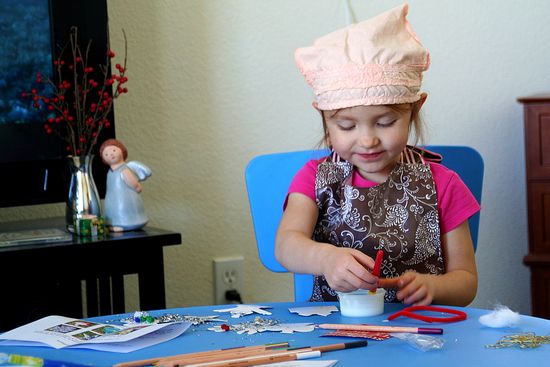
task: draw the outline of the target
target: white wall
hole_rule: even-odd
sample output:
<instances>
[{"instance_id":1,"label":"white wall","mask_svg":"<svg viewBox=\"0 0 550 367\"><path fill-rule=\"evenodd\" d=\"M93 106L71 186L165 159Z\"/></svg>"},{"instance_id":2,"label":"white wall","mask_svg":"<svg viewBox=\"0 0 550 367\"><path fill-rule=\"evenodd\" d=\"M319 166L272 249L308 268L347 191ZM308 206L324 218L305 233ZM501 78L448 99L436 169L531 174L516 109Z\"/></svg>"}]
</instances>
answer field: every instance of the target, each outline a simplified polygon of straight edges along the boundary
<instances>
[{"instance_id":1,"label":"white wall","mask_svg":"<svg viewBox=\"0 0 550 367\"><path fill-rule=\"evenodd\" d=\"M246 163L257 154L312 148L321 137L320 120L310 106L312 95L293 62L294 48L309 45L315 38L346 25L344 0L226 0L109 0L112 48L122 50L121 28L125 28L129 41L128 72L130 93L116 102L117 136L128 145L131 157L152 166L153 175L144 185L143 195L152 225L179 231L183 234L183 245L166 249L168 306L173 307L211 303L213 298L212 257L243 254L246 260L245 302L287 301L293 297L290 275L270 273L258 262L243 176ZM527 247L522 106L516 102L516 97L550 90L550 7L546 1L411 0L409 18L416 32L432 55L432 66L425 76L425 90L430 94L425 107L429 144L471 145L485 158L486 171L477 259L481 286L473 305L488 308L499 302L523 313L530 313L529 271L522 263ZM402 3L394 0L350 0L356 20L362 20ZM0 220L39 217L54 213L62 214L62 205L0 209Z\"/></svg>"}]
</instances>

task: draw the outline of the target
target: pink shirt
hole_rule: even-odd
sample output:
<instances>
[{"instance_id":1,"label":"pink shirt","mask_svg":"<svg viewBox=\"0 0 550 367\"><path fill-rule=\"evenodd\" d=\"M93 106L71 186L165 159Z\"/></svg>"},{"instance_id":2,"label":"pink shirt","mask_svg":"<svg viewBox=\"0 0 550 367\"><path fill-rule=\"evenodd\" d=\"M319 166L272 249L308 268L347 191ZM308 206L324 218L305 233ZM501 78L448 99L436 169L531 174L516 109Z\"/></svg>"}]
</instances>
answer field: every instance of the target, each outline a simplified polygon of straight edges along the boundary
<instances>
[{"instance_id":1,"label":"pink shirt","mask_svg":"<svg viewBox=\"0 0 550 367\"><path fill-rule=\"evenodd\" d=\"M436 188L438 203L438 209L441 233L442 235L454 229L480 210L480 207L473 195L458 175L453 171L438 163L429 162ZM288 193L300 193L310 197L315 203L315 179L318 165L322 159L320 160L310 160L298 171L291 183ZM364 188L376 186L378 183L364 179L355 169L353 173L352 183L354 186Z\"/></svg>"}]
</instances>

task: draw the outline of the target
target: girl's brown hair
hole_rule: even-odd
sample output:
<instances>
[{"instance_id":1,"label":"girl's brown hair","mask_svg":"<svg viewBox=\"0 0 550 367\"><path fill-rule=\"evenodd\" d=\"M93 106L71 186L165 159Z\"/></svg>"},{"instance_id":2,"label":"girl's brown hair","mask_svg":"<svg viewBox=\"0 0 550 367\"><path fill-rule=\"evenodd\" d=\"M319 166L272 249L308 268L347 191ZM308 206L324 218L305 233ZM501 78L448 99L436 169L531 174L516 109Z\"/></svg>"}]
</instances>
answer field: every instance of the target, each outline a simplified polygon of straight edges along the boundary
<instances>
[{"instance_id":1,"label":"girl's brown hair","mask_svg":"<svg viewBox=\"0 0 550 367\"><path fill-rule=\"evenodd\" d=\"M424 143L424 123L421 114L420 109L423 103L419 102L403 104L385 105L390 108L396 111L401 112L405 112L409 109L411 113L410 120L414 133L413 145L417 145L420 143ZM328 135L328 131L326 126L325 115L325 111L321 111L324 135L322 140L318 144L319 147L325 146L327 141ZM336 113L340 110L331 111L334 115Z\"/></svg>"}]
</instances>

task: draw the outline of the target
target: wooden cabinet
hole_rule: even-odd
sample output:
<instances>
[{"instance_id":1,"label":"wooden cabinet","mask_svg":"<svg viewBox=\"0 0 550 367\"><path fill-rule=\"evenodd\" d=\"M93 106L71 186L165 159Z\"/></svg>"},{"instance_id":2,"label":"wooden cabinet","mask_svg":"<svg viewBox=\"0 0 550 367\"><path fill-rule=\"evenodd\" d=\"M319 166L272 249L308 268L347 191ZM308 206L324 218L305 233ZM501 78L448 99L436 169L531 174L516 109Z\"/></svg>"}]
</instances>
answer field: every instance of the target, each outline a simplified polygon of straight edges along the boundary
<instances>
[{"instance_id":1,"label":"wooden cabinet","mask_svg":"<svg viewBox=\"0 0 550 367\"><path fill-rule=\"evenodd\" d=\"M550 94L522 97L517 100L524 105L524 123L525 145L526 173L528 220L529 242L528 253L524 258L524 263L531 269L531 283L532 315L550 319Z\"/></svg>"}]
</instances>

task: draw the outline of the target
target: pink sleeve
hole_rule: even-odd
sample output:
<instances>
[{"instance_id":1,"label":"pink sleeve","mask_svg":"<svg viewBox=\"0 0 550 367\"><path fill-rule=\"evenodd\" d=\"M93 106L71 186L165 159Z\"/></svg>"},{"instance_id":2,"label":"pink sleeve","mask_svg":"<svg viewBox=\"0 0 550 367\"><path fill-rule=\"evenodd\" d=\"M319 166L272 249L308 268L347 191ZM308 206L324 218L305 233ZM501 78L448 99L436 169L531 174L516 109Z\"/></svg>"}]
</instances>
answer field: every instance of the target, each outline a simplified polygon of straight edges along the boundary
<instances>
[{"instance_id":1,"label":"pink sleeve","mask_svg":"<svg viewBox=\"0 0 550 367\"><path fill-rule=\"evenodd\" d=\"M453 171L437 163L430 163L436 187L437 192L440 222L441 235L450 232L479 211L480 207L475 198L468 188L458 175Z\"/></svg>"},{"instance_id":2,"label":"pink sleeve","mask_svg":"<svg viewBox=\"0 0 550 367\"><path fill-rule=\"evenodd\" d=\"M305 195L311 198L314 202L316 201L315 188L315 179L319 162L319 160L310 160L298 171L291 182L284 204L283 209L286 208L286 204L288 199L288 195L292 193L300 193Z\"/></svg>"}]
</instances>

